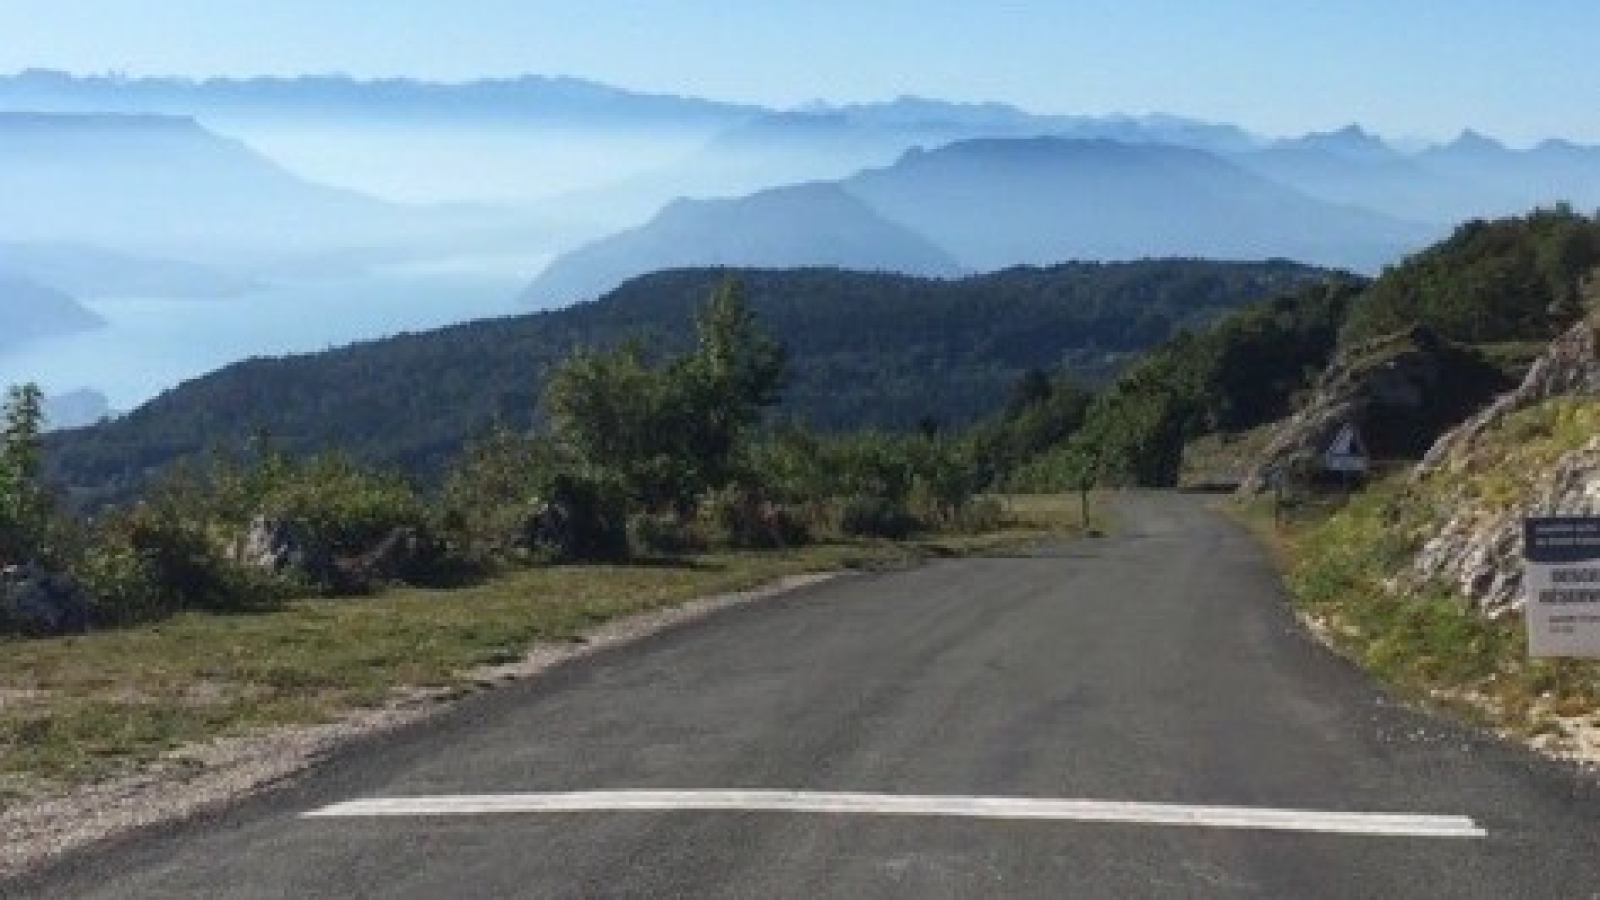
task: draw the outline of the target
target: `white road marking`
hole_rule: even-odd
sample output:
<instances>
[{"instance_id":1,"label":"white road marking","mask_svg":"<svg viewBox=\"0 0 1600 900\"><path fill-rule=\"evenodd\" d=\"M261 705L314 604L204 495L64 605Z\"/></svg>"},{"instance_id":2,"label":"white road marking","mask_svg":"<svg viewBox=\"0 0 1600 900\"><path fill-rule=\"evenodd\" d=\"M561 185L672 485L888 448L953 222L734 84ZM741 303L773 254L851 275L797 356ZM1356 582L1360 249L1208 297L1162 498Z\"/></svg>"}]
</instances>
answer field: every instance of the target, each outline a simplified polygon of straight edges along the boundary
<instances>
[{"instance_id":1,"label":"white road marking","mask_svg":"<svg viewBox=\"0 0 1600 900\"><path fill-rule=\"evenodd\" d=\"M810 813L1138 824L1382 836L1440 838L1485 838L1488 833L1469 816L1341 812L1087 800L952 796L920 796L756 790L633 790L366 799L340 803L305 813L308 818L409 817L506 814L705 811Z\"/></svg>"}]
</instances>

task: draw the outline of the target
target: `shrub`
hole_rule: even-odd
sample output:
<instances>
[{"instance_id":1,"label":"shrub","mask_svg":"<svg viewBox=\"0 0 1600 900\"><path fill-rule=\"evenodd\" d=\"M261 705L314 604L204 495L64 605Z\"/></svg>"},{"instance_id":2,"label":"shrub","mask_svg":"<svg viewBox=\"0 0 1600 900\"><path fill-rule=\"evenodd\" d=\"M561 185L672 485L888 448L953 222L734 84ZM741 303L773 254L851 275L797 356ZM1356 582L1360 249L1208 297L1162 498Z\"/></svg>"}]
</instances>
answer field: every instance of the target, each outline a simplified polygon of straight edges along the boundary
<instances>
[{"instance_id":1,"label":"shrub","mask_svg":"<svg viewBox=\"0 0 1600 900\"><path fill-rule=\"evenodd\" d=\"M630 506L627 493L617 478L597 473L559 472L550 477L539 493L539 499L524 520L522 545L557 560L597 560L625 558L628 552L627 520Z\"/></svg>"},{"instance_id":2,"label":"shrub","mask_svg":"<svg viewBox=\"0 0 1600 900\"><path fill-rule=\"evenodd\" d=\"M707 508L719 541L733 547L753 549L768 549L803 545L810 540L810 531L802 511L794 507L779 504L763 496L763 492L745 487L729 487L714 493L708 501Z\"/></svg>"},{"instance_id":3,"label":"shrub","mask_svg":"<svg viewBox=\"0 0 1600 900\"><path fill-rule=\"evenodd\" d=\"M909 536L917 524L903 502L880 496L857 495L845 499L840 507L839 520L839 530L845 535L855 537L876 537L899 539Z\"/></svg>"},{"instance_id":4,"label":"shrub","mask_svg":"<svg viewBox=\"0 0 1600 900\"><path fill-rule=\"evenodd\" d=\"M559 466L549 442L501 429L472 444L451 469L440 495L438 517L441 534L455 557L485 569L522 543L529 508L534 504L542 485L547 484Z\"/></svg>"},{"instance_id":5,"label":"shrub","mask_svg":"<svg viewBox=\"0 0 1600 900\"><path fill-rule=\"evenodd\" d=\"M627 527L630 552L640 555L671 555L695 552L705 548L705 542L692 522L670 513L640 513L629 517Z\"/></svg>"},{"instance_id":6,"label":"shrub","mask_svg":"<svg viewBox=\"0 0 1600 900\"><path fill-rule=\"evenodd\" d=\"M400 478L364 471L340 456L323 456L292 470L265 494L259 513L294 523L314 550L335 558L354 556L369 552L401 528L425 532L429 525L426 507L413 489Z\"/></svg>"},{"instance_id":7,"label":"shrub","mask_svg":"<svg viewBox=\"0 0 1600 900\"><path fill-rule=\"evenodd\" d=\"M116 624L147 621L187 610L240 611L263 607L288 594L293 586L264 572L254 570L231 559L221 541L186 510L157 500L109 515L97 528L72 570L93 599L99 621Z\"/></svg>"}]
</instances>

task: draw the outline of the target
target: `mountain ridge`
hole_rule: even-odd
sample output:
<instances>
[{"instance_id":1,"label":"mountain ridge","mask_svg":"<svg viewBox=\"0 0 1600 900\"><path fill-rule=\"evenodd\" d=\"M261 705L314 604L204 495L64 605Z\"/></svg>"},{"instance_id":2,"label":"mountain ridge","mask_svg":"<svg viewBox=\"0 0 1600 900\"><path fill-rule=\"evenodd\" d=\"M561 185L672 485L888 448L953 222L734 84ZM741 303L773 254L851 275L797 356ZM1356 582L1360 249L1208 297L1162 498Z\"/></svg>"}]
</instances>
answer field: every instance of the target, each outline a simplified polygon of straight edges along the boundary
<instances>
[{"instance_id":1,"label":"mountain ridge","mask_svg":"<svg viewBox=\"0 0 1600 900\"><path fill-rule=\"evenodd\" d=\"M104 319L82 305L73 297L62 291L15 274L0 271L0 304L6 311L5 327L0 330L0 354L32 342L104 326Z\"/></svg>"},{"instance_id":2,"label":"mountain ridge","mask_svg":"<svg viewBox=\"0 0 1600 900\"><path fill-rule=\"evenodd\" d=\"M57 478L86 500L121 495L177 456L240 443L264 432L293 453L339 448L361 458L424 474L441 470L469 438L499 424L520 429L534 424L543 371L576 347L614 345L632 334L654 353L671 353L689 344L693 312L718 282L737 274L764 329L789 345L794 371L783 411L827 429L872 425L905 429L932 415L951 425L976 419L998 407L1025 369L1067 367L1082 380L1102 380L1122 357L1231 308L1333 274L1287 261L1249 263L1161 260L1131 263L1077 263L946 280L823 269L771 270L690 269L656 273L633 280L600 300L555 310L388 338L317 354L241 362L180 386L106 425L52 436L51 457L59 462Z\"/></svg>"},{"instance_id":3,"label":"mountain ridge","mask_svg":"<svg viewBox=\"0 0 1600 900\"><path fill-rule=\"evenodd\" d=\"M993 271L1016 265L1046 265L1063 259L1106 261L1178 256L1223 259L1293 258L1317 265L1373 271L1434 236L1430 227L1323 201L1275 183L1208 151L1157 144L1130 144L1103 138L972 138L931 149L911 148L886 167L869 168L843 179L764 191L731 200L674 201L642 225L555 258L531 284L526 296L537 300L590 298L621 282L625 276L671 265L846 265L916 274ZM795 199L828 184L861 202L863 208L947 255L955 265L933 269L872 246L838 222L814 221L807 207ZM745 236L751 226L737 214L748 206L761 206L761 236L792 251L779 260L731 247L725 235ZM672 226L691 207L705 216L693 233Z\"/></svg>"},{"instance_id":4,"label":"mountain ridge","mask_svg":"<svg viewBox=\"0 0 1600 900\"><path fill-rule=\"evenodd\" d=\"M631 278L659 270L697 266L726 265L767 268L813 266L890 271L913 275L951 276L962 274L962 268L946 251L909 228L886 219L836 183L816 182L764 190L739 199L674 200L642 226L582 246L554 260L524 292L524 301L537 306L593 298Z\"/></svg>"}]
</instances>

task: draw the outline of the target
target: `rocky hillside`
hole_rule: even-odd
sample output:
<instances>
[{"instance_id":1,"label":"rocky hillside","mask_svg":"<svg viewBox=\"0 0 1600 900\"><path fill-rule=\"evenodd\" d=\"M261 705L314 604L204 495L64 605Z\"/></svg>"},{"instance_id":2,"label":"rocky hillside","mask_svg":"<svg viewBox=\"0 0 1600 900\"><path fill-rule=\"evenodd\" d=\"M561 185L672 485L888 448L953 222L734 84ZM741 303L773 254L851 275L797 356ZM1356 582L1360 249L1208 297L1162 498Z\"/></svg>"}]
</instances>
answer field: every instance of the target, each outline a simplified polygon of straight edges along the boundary
<instances>
[{"instance_id":1,"label":"rocky hillside","mask_svg":"<svg viewBox=\"0 0 1600 900\"><path fill-rule=\"evenodd\" d=\"M1426 537L1403 580L1414 583L1445 583L1487 615L1496 616L1521 605L1522 519L1531 514L1600 514L1600 321L1585 320L1552 345L1516 390L1504 395L1480 413L1441 439L1413 475L1411 488L1426 514Z\"/></svg>"},{"instance_id":2,"label":"rocky hillside","mask_svg":"<svg viewBox=\"0 0 1600 900\"><path fill-rule=\"evenodd\" d=\"M1390 467L1418 462L1442 435L1471 418L1476 422L1461 441L1511 411L1571 390L1585 377L1575 360L1590 352L1582 328L1574 328L1600 301L1600 286L1592 273L1600 263L1600 222L1560 208L1489 222L1465 222L1447 239L1387 270L1351 303L1341 322L1337 351L1330 366L1307 389L1295 415L1277 427L1241 483L1247 495L1266 489L1268 472L1281 472L1302 483L1318 472L1318 457L1346 424L1358 426L1372 458ZM1528 386L1486 410L1498 395L1514 387L1531 366ZM1533 364L1549 348L1548 358Z\"/></svg>"},{"instance_id":3,"label":"rocky hillside","mask_svg":"<svg viewBox=\"0 0 1600 900\"><path fill-rule=\"evenodd\" d=\"M1438 434L1465 419L1500 392L1511 386L1499 368L1477 351L1440 339L1430 328L1419 327L1345 348L1323 373L1300 410L1273 430L1265 448L1242 482L1241 491L1250 495L1267 489L1275 472L1301 484L1316 478L1321 454L1348 423L1359 429L1370 455L1377 460L1419 459Z\"/></svg>"},{"instance_id":4,"label":"rocky hillside","mask_svg":"<svg viewBox=\"0 0 1600 900\"><path fill-rule=\"evenodd\" d=\"M1323 637L1406 696L1460 710L1494 726L1504 735L1563 758L1600 764L1600 660L1530 659L1523 621L1523 519L1536 514L1600 514L1600 321L1600 317L1577 324L1533 364L1522 384L1442 436L1421 464L1351 494L1331 516L1312 512L1310 523L1290 525L1288 582L1306 618Z\"/></svg>"}]
</instances>

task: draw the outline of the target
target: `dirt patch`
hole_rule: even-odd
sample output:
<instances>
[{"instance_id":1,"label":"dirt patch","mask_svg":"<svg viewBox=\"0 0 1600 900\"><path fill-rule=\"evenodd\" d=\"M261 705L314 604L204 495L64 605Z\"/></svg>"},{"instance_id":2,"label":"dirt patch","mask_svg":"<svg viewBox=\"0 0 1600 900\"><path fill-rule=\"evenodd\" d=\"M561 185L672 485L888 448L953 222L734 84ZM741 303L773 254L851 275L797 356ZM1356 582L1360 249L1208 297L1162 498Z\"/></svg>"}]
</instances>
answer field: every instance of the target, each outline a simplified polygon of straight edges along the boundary
<instances>
[{"instance_id":1,"label":"dirt patch","mask_svg":"<svg viewBox=\"0 0 1600 900\"><path fill-rule=\"evenodd\" d=\"M47 698L50 692L38 689L22 688L0 688L0 712L10 709L19 708L33 705Z\"/></svg>"}]
</instances>

